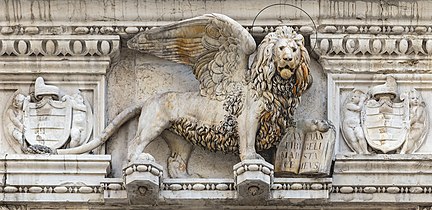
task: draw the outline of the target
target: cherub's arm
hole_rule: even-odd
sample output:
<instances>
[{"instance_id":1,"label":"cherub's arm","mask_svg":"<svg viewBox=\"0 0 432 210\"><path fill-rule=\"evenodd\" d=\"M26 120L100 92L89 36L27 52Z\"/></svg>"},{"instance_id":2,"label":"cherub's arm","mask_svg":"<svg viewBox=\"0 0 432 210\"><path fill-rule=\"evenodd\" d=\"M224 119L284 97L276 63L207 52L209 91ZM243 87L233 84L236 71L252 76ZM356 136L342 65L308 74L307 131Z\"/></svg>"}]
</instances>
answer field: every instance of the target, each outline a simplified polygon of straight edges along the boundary
<instances>
[{"instance_id":1,"label":"cherub's arm","mask_svg":"<svg viewBox=\"0 0 432 210\"><path fill-rule=\"evenodd\" d=\"M359 105L357 105L351 102L351 103L346 104L346 108L350 111L354 111L357 112L361 111L362 107Z\"/></svg>"},{"instance_id":2,"label":"cherub's arm","mask_svg":"<svg viewBox=\"0 0 432 210\"><path fill-rule=\"evenodd\" d=\"M424 107L420 105L412 108L414 112L411 117L411 122L410 124L412 125L416 123L423 123L425 120Z\"/></svg>"},{"instance_id":3,"label":"cherub's arm","mask_svg":"<svg viewBox=\"0 0 432 210\"><path fill-rule=\"evenodd\" d=\"M22 131L24 130L24 126L21 121L17 118L13 110L12 109L8 109L7 113L11 121L18 129Z\"/></svg>"},{"instance_id":4,"label":"cherub's arm","mask_svg":"<svg viewBox=\"0 0 432 210\"><path fill-rule=\"evenodd\" d=\"M366 95L364 94L363 93L360 97L359 103L358 107L359 105L360 109L363 107L366 100Z\"/></svg>"},{"instance_id":5,"label":"cherub's arm","mask_svg":"<svg viewBox=\"0 0 432 210\"><path fill-rule=\"evenodd\" d=\"M346 108L351 111L359 112L363 108L366 98L366 97L363 93L360 97L359 103L357 104L356 104L352 102L350 102L346 104Z\"/></svg>"}]
</instances>

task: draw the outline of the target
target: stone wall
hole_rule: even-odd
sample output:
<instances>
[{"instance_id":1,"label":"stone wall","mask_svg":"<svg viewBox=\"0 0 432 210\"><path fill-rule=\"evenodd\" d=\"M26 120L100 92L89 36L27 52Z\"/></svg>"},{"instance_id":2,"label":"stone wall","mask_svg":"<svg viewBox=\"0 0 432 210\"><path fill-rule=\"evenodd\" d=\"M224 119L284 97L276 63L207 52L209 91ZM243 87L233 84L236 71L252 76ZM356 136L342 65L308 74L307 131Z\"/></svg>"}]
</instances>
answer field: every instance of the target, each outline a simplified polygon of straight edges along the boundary
<instances>
[{"instance_id":1,"label":"stone wall","mask_svg":"<svg viewBox=\"0 0 432 210\"><path fill-rule=\"evenodd\" d=\"M429 182L432 147L429 129L432 106L428 99L432 95L431 82L432 27L430 23L432 2L426 0L410 1L406 0L390 1L349 0L249 1L228 0L224 1L128 1L24 1L13 0L0 2L0 81L0 177L0 207L6 209L114 209L125 208L188 209L192 206L197 209L230 208L248 209L254 207L269 209L289 208L334 209L430 209L432 204L429 198L432 186ZM290 25L296 33L303 35L306 48L310 55L310 70L314 83L303 95L293 117L297 123L296 128L286 129L286 155L294 150L287 145L301 132L299 167L290 173L280 170L275 162L280 161L286 163L294 160L287 158L280 160L276 149L259 152L265 160L241 158L238 153L211 152L199 146L194 146L189 161L181 155L189 146L166 143L159 135L143 152L151 154L155 160L146 157L132 161L128 160L131 142L138 130L138 113L114 131L109 123L120 124L115 117L134 106L167 92L200 92L200 83L192 72L192 67L133 50L127 43L133 37L151 29L201 15L208 13L220 13L232 18L251 34L257 45L269 33L275 32L277 26ZM301 158L314 159L307 155L322 155L315 162L324 169L301 174ZM172 163L178 163L177 170L189 172L189 177L172 177ZM319 141L312 134L328 138L326 150L309 142ZM109 135L105 144L84 151L83 147ZM311 123L330 123L326 130L308 130ZM359 94L353 109L349 104L355 92ZM420 100L416 106L411 103L413 96ZM255 53L249 58L248 67L252 65ZM14 120L20 121L26 129L21 129ZM23 101L21 105L14 105L15 99ZM192 106L206 106L190 102ZM175 141L182 142L177 135Z\"/></svg>"}]
</instances>

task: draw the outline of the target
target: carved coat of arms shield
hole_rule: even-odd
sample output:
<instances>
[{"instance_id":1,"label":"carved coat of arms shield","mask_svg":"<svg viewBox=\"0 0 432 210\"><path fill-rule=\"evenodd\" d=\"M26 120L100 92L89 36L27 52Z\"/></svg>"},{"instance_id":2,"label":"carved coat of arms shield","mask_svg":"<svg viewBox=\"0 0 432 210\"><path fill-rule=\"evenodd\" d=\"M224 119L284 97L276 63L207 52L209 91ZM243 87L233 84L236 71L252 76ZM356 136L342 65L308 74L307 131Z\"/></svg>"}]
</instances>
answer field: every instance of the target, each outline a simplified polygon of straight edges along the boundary
<instances>
[{"instance_id":1,"label":"carved coat of arms shield","mask_svg":"<svg viewBox=\"0 0 432 210\"><path fill-rule=\"evenodd\" d=\"M26 140L32 145L37 144L46 146L52 149L57 149L63 146L67 141L70 135L72 114L72 106L69 100L63 101L57 101L50 98L44 98L40 101L36 103L30 103L25 108L25 113L23 119L23 123L25 127L24 135Z\"/></svg>"},{"instance_id":2,"label":"carved coat of arms shield","mask_svg":"<svg viewBox=\"0 0 432 210\"><path fill-rule=\"evenodd\" d=\"M398 102L388 101L377 101L373 99L369 99L366 103L362 112L362 124L365 137L369 145L373 148L381 151L385 153L392 151L400 147L405 141L409 132L410 125L409 124L409 105L407 101Z\"/></svg>"}]
</instances>

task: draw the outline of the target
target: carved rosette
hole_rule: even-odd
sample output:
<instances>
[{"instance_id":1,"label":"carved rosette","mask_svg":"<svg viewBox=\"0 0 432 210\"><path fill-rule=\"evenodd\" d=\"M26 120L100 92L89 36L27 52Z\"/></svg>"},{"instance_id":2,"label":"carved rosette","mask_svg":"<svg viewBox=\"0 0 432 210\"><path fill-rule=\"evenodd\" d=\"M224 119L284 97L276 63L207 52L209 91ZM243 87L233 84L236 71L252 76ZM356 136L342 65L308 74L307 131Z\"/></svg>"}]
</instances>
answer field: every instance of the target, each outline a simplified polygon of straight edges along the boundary
<instances>
[{"instance_id":1,"label":"carved rosette","mask_svg":"<svg viewBox=\"0 0 432 210\"><path fill-rule=\"evenodd\" d=\"M341 112L342 119L341 124L341 132L344 139L347 144L354 152L359 154L378 153L394 153L409 154L413 153L419 149L425 140L429 125L429 119L425 103L422 98L420 92L414 89L404 91L399 95L395 78L388 76L385 84L375 86L368 90L366 95L362 90L353 90L345 100Z\"/></svg>"},{"instance_id":2,"label":"carved rosette","mask_svg":"<svg viewBox=\"0 0 432 210\"><path fill-rule=\"evenodd\" d=\"M93 128L93 115L91 106L79 90L70 95L60 93L63 92L56 86L46 84L41 76L35 80L34 90L29 93L25 93L21 90L17 90L8 101L9 107L3 112L3 128L7 142L18 153L52 153L52 151L61 148L69 148L79 146L88 142L91 136Z\"/></svg>"}]
</instances>

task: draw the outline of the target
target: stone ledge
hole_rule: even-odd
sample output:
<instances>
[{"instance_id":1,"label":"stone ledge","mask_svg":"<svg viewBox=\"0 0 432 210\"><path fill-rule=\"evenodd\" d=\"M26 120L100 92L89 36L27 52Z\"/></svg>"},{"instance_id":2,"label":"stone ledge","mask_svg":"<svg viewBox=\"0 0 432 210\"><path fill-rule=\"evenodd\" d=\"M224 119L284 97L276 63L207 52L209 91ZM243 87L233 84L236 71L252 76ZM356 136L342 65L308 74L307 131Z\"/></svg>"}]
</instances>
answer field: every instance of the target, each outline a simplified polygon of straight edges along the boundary
<instances>
[{"instance_id":1,"label":"stone ledge","mask_svg":"<svg viewBox=\"0 0 432 210\"><path fill-rule=\"evenodd\" d=\"M65 193L61 194L43 193L0 193L0 198L1 196L3 202L35 203L44 204L49 203L103 203L103 194L99 193Z\"/></svg>"},{"instance_id":2,"label":"stone ledge","mask_svg":"<svg viewBox=\"0 0 432 210\"><path fill-rule=\"evenodd\" d=\"M412 204L425 203L429 204L430 202L431 193L410 193L408 186L406 191L402 191L396 192L397 187L392 187L391 192L367 192L369 193L361 192L354 192L355 188L349 191L341 192L339 187L334 187L329 199L327 203L356 203L364 205L365 204L380 204L384 203L401 205L408 204ZM390 187L379 187L382 189L388 188ZM339 188L339 191L335 189Z\"/></svg>"},{"instance_id":3,"label":"stone ledge","mask_svg":"<svg viewBox=\"0 0 432 210\"><path fill-rule=\"evenodd\" d=\"M212 178L208 179L204 178L183 178L181 179L164 179L161 184L161 188L160 197L164 200L168 200L172 201L177 200L198 200L202 199L211 200L226 199L231 200L236 198L236 192L233 179L222 179Z\"/></svg>"},{"instance_id":4,"label":"stone ledge","mask_svg":"<svg viewBox=\"0 0 432 210\"><path fill-rule=\"evenodd\" d=\"M330 202L348 202L371 203L380 203L384 202L393 203L425 203L430 202L430 196L432 192L432 185L430 182L430 177L432 173L432 155L426 154L376 154L374 155L336 155L333 178L333 184L330 196Z\"/></svg>"},{"instance_id":5,"label":"stone ledge","mask_svg":"<svg viewBox=\"0 0 432 210\"><path fill-rule=\"evenodd\" d=\"M63 186L99 186L101 179L105 177L109 169L111 159L111 155L35 155L5 154L0 157L0 177L7 177L0 180L5 183L1 183L3 187L8 186L24 186L29 187L36 186L44 188L44 187Z\"/></svg>"},{"instance_id":6,"label":"stone ledge","mask_svg":"<svg viewBox=\"0 0 432 210\"><path fill-rule=\"evenodd\" d=\"M294 200L296 199L304 201L304 200L317 201L326 201L329 197L330 192L332 185L332 178L274 178L274 182L271 188L271 199L278 200L283 199Z\"/></svg>"},{"instance_id":7,"label":"stone ledge","mask_svg":"<svg viewBox=\"0 0 432 210\"><path fill-rule=\"evenodd\" d=\"M111 155L33 155L5 154L0 156L0 174L2 182L0 188L0 196L4 202L9 202L32 203L58 202L87 203L92 202L99 203L103 202L103 189L100 185L100 183L108 173L111 159Z\"/></svg>"},{"instance_id":8,"label":"stone ledge","mask_svg":"<svg viewBox=\"0 0 432 210\"><path fill-rule=\"evenodd\" d=\"M33 57L28 56L24 57L0 57L0 68L1 66L0 74L69 74L77 74L94 76L95 75L105 75L110 65L111 61L110 57L100 57L96 59L88 57L66 57L60 56L56 57L52 56L48 57Z\"/></svg>"},{"instance_id":9,"label":"stone ledge","mask_svg":"<svg viewBox=\"0 0 432 210\"><path fill-rule=\"evenodd\" d=\"M129 202L127 198L127 193L125 189L124 182L123 178L106 178L101 181L101 187L103 187L104 200L106 203L110 203L117 204L125 203L125 204Z\"/></svg>"},{"instance_id":10,"label":"stone ledge","mask_svg":"<svg viewBox=\"0 0 432 210\"><path fill-rule=\"evenodd\" d=\"M428 154L385 154L363 155L356 154L356 155L339 155L336 155L334 170L334 175L333 175L335 183L339 183L337 179L339 175L349 175L364 174L365 176L372 175L379 175L379 174L391 176L401 174L401 175L408 174L423 176L432 174L432 155ZM427 180L415 180L415 184L426 183ZM400 180L400 183L412 183L405 180Z\"/></svg>"}]
</instances>

